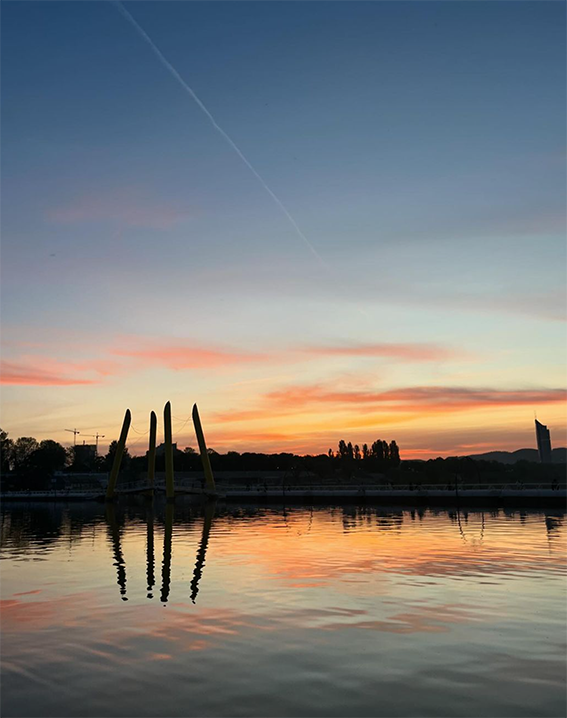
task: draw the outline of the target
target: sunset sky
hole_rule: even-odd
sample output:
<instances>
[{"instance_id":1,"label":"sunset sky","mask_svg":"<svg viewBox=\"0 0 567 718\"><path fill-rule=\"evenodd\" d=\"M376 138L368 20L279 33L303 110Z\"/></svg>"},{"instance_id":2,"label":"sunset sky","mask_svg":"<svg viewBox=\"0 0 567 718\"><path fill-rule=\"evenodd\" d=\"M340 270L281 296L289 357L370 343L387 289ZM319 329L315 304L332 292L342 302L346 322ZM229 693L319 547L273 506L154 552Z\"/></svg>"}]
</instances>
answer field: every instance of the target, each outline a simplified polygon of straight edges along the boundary
<instances>
[{"instance_id":1,"label":"sunset sky","mask_svg":"<svg viewBox=\"0 0 567 718\"><path fill-rule=\"evenodd\" d=\"M565 3L213 2L127 2L132 21L113 2L2 2L2 165L2 427L13 437L26 435L73 443L67 428L106 435L101 448L118 435L125 408L132 409L131 453L144 453L150 409L159 413L171 399L177 445L197 445L189 418L193 402L198 402L209 445L218 450L325 452L342 438L357 443L397 439L403 459L535 446L534 415L551 429L553 446L566 445Z\"/></svg>"}]
</instances>

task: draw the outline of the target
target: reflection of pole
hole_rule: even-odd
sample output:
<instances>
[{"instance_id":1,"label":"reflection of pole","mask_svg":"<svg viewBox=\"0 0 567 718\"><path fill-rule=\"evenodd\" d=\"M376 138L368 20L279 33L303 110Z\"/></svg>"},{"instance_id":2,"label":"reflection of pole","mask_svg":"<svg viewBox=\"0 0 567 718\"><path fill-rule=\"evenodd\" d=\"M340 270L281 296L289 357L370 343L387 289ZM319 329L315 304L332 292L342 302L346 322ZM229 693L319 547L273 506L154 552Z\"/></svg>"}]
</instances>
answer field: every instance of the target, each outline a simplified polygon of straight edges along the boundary
<instances>
[{"instance_id":1,"label":"reflection of pole","mask_svg":"<svg viewBox=\"0 0 567 718\"><path fill-rule=\"evenodd\" d=\"M197 552L193 578L191 582L191 599L194 604L200 587L198 585L202 574L209 538L211 527L216 505L216 501L207 501L205 505L205 516L201 541Z\"/></svg>"},{"instance_id":2,"label":"reflection of pole","mask_svg":"<svg viewBox=\"0 0 567 718\"><path fill-rule=\"evenodd\" d=\"M205 488L207 492L215 493L215 483L206 444L198 411L197 405L194 404L192 413L193 421L197 437L200 453L205 479Z\"/></svg>"},{"instance_id":3,"label":"reflection of pole","mask_svg":"<svg viewBox=\"0 0 567 718\"><path fill-rule=\"evenodd\" d=\"M170 402L167 402L164 408L164 427L165 449L166 492L166 496L169 501L174 500L174 484L173 461L172 429L171 418L171 407Z\"/></svg>"},{"instance_id":4,"label":"reflection of pole","mask_svg":"<svg viewBox=\"0 0 567 718\"><path fill-rule=\"evenodd\" d=\"M170 502L165 508L165 520L164 543L163 553L161 601L167 604L170 588L171 572L172 539L173 517L174 506Z\"/></svg>"},{"instance_id":5,"label":"reflection of pole","mask_svg":"<svg viewBox=\"0 0 567 718\"><path fill-rule=\"evenodd\" d=\"M154 598L152 593L155 581L154 566L155 566L154 551L154 521L153 508L148 508L146 512L147 528L147 543L146 547L147 569L147 598Z\"/></svg>"},{"instance_id":6,"label":"reflection of pole","mask_svg":"<svg viewBox=\"0 0 567 718\"><path fill-rule=\"evenodd\" d=\"M120 593L123 601L128 600L126 596L126 575L125 562L122 554L119 529L116 520L115 507L109 503L106 507L106 518L109 535L113 548L114 564L117 569L117 583L120 587Z\"/></svg>"},{"instance_id":7,"label":"reflection of pole","mask_svg":"<svg viewBox=\"0 0 567 718\"><path fill-rule=\"evenodd\" d=\"M106 493L106 500L109 501L113 500L115 493L116 482L117 482L122 456L124 451L131 420L131 414L129 409L127 409L125 415L120 436L117 445Z\"/></svg>"},{"instance_id":8,"label":"reflection of pole","mask_svg":"<svg viewBox=\"0 0 567 718\"><path fill-rule=\"evenodd\" d=\"M155 463L156 441L157 419L155 412L152 411L150 415L150 429L149 440L148 463L148 484L152 491L154 487L155 471Z\"/></svg>"}]
</instances>

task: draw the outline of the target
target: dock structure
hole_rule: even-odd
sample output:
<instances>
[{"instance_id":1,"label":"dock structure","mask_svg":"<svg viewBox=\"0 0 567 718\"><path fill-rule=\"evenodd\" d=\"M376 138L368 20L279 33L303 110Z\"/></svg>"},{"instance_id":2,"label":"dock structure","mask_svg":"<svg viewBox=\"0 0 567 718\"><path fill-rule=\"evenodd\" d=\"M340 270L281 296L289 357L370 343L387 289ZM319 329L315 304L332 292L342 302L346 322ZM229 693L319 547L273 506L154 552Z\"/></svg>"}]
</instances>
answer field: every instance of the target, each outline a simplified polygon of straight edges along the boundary
<instances>
[{"instance_id":1,"label":"dock structure","mask_svg":"<svg viewBox=\"0 0 567 718\"><path fill-rule=\"evenodd\" d=\"M124 451L131 421L131 413L129 409L127 409L125 415L120 436L118 442L108 483L106 494L106 500L110 501L114 500L116 490L116 486L122 458Z\"/></svg>"}]
</instances>

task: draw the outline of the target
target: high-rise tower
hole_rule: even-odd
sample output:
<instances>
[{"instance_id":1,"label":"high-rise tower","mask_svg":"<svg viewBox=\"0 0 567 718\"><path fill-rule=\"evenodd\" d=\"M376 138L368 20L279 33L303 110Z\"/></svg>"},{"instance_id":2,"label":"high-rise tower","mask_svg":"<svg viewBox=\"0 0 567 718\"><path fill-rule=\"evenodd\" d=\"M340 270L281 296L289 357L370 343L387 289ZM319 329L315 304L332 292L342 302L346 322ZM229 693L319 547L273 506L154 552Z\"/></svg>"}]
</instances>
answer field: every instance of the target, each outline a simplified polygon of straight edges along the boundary
<instances>
[{"instance_id":1,"label":"high-rise tower","mask_svg":"<svg viewBox=\"0 0 567 718\"><path fill-rule=\"evenodd\" d=\"M542 424L536 419L535 422L537 445L540 463L551 463L551 447L550 432L546 426Z\"/></svg>"}]
</instances>

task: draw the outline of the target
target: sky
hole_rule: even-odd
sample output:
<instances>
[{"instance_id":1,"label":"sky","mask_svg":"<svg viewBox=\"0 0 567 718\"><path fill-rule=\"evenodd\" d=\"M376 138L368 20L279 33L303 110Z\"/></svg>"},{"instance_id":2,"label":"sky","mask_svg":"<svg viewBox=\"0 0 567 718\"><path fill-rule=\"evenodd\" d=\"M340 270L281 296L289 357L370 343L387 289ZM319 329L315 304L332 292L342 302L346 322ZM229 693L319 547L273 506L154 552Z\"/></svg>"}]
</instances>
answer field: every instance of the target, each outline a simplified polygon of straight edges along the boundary
<instances>
[{"instance_id":1,"label":"sky","mask_svg":"<svg viewBox=\"0 0 567 718\"><path fill-rule=\"evenodd\" d=\"M171 400L177 446L197 446L189 415L197 401L208 442L215 450L325 452L341 439L358 443L396 439L403 458L424 458L535 446L534 415L551 429L554 447L567 444L566 388L565 97L565 3L555 2L309 2L29 2L2 2L2 427L13 438L25 435L73 443L68 428L80 429L79 442L102 433L101 448L118 436L125 408L132 409L131 453L145 453L150 410L157 411L160 436L163 405Z\"/></svg>"}]
</instances>

